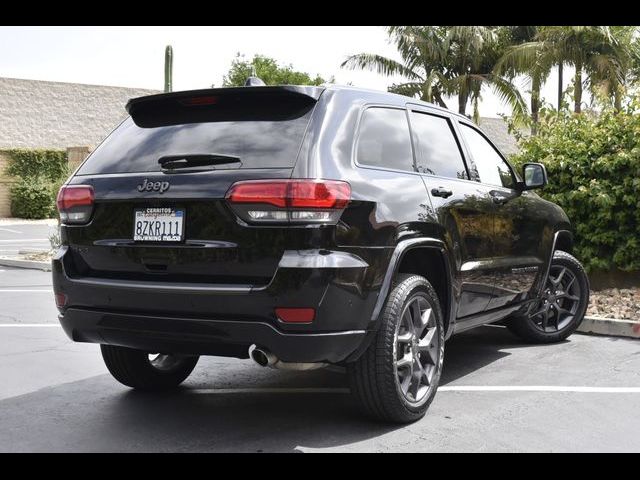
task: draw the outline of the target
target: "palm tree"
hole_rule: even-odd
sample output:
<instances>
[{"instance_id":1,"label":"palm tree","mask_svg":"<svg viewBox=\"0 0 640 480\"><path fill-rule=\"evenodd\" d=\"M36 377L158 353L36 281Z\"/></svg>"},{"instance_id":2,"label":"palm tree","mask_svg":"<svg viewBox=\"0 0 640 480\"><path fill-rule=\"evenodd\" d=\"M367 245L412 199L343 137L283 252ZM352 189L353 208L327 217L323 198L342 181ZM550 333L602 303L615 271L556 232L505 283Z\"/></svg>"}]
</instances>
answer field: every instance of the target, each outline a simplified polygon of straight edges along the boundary
<instances>
[{"instance_id":1,"label":"palm tree","mask_svg":"<svg viewBox=\"0 0 640 480\"><path fill-rule=\"evenodd\" d=\"M507 75L511 77L521 74L528 74L531 85L531 97L530 101L531 117L531 134L536 136L539 117L539 112L541 104L540 92L554 65L553 59L549 56L543 55L542 51L534 41L538 34L538 26L513 26L506 28L511 46L507 47L503 55L496 63L494 69L497 75Z\"/></svg>"},{"instance_id":2,"label":"palm tree","mask_svg":"<svg viewBox=\"0 0 640 480\"><path fill-rule=\"evenodd\" d=\"M526 106L522 97L510 80L493 72L493 67L499 56L500 45L498 41L495 28L483 26L451 26L447 27L427 26L411 27L389 27L387 30L391 39L395 43L402 58L402 63L376 54L364 54L351 55L340 66L373 70L385 75L402 75L409 81L390 87L391 91L421 98L447 107L443 97L457 95L459 113L466 115L466 108L470 101L474 107L474 117L478 116L478 104L483 86L489 85L501 100L510 105L515 116L520 117L526 114Z\"/></svg>"},{"instance_id":3,"label":"palm tree","mask_svg":"<svg viewBox=\"0 0 640 480\"><path fill-rule=\"evenodd\" d=\"M436 103L444 108L448 108L443 98L444 70L441 59L444 54L444 32L443 27L399 27L393 26L387 28L387 33L395 44L403 60L399 62L377 54L363 53L351 56L342 63L341 67L372 70L387 76L399 75L406 78L406 82L399 84L395 84L388 90L409 96L418 96L421 100Z\"/></svg>"},{"instance_id":4,"label":"palm tree","mask_svg":"<svg viewBox=\"0 0 640 480\"><path fill-rule=\"evenodd\" d=\"M622 108L622 99L629 84L638 78L634 74L634 66L640 64L640 39L636 37L637 27L629 26L611 26L610 31L613 38L613 42L601 46L600 54L608 58L612 58L616 60L610 64L602 61L603 70L593 70L590 79L590 87L596 98L598 93L612 101L614 108L618 113Z\"/></svg>"}]
</instances>

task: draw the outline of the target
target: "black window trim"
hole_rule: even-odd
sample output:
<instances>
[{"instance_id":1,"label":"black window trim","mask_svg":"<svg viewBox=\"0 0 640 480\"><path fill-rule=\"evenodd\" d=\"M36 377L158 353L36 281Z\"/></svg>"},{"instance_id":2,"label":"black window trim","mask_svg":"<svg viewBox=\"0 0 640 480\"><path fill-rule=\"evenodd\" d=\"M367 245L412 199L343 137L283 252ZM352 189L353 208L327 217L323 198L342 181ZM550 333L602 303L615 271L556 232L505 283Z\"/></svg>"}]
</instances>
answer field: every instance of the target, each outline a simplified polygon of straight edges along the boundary
<instances>
[{"instance_id":1,"label":"black window trim","mask_svg":"<svg viewBox=\"0 0 640 480\"><path fill-rule=\"evenodd\" d=\"M414 167L417 171L417 157L414 132L410 116L411 112L430 115L445 119L448 123L461 155L462 160L468 177L467 179L463 179L427 173L428 172L417 172L418 174L438 179L471 182L479 182L473 176L469 167L468 157L468 153L463 144L458 132L455 127L452 115L448 112L417 104L408 103L407 110L412 146L414 153Z\"/></svg>"},{"instance_id":2,"label":"black window trim","mask_svg":"<svg viewBox=\"0 0 640 480\"><path fill-rule=\"evenodd\" d=\"M359 168L399 173L415 175L422 175L417 171L416 156L411 134L411 129L408 114L408 110L406 106L393 105L378 103L366 103L360 110L355 128L356 133L354 137L352 149L352 163ZM371 108L380 108L400 110L404 110L409 132L410 147L412 154L412 159L413 171L390 168L364 164L360 163L357 158L357 151L360 138L360 131L365 111Z\"/></svg>"},{"instance_id":3,"label":"black window trim","mask_svg":"<svg viewBox=\"0 0 640 480\"><path fill-rule=\"evenodd\" d=\"M514 187L507 187L502 185L498 186L482 182L478 173L478 177L477 181L483 185L491 187L500 188L513 192L518 190L515 187L518 183L518 178L512 166L501 152L496 146L481 129L471 122L458 118L457 121L460 125L464 125L479 133L490 145L507 166L512 176ZM465 145L467 151L475 166L476 163L461 131L460 132L461 140Z\"/></svg>"}]
</instances>

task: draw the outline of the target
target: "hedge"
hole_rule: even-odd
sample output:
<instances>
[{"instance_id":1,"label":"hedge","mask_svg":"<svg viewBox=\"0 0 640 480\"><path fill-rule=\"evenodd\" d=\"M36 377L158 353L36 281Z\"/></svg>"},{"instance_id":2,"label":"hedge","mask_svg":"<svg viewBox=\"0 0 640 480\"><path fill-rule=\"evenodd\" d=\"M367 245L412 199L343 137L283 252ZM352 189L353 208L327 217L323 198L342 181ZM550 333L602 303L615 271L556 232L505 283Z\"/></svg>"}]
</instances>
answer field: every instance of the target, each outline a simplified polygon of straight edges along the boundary
<instances>
[{"instance_id":1,"label":"hedge","mask_svg":"<svg viewBox=\"0 0 640 480\"><path fill-rule=\"evenodd\" d=\"M69 176L66 150L51 150L37 149L33 150L23 149L12 149L6 151L10 158L6 171L6 174L20 178L31 178L42 177L53 181L57 181L61 178Z\"/></svg>"},{"instance_id":2,"label":"hedge","mask_svg":"<svg viewBox=\"0 0 640 480\"><path fill-rule=\"evenodd\" d=\"M559 205L566 211L574 227L575 253L588 270L629 271L640 269L640 101L635 99L621 113L607 111L598 115L587 113L577 115L567 112L560 113L549 111L543 113L537 136L520 139L520 152L511 158L518 167L524 162L535 161L545 164L549 177L549 185L539 192L541 196Z\"/></svg>"},{"instance_id":3,"label":"hedge","mask_svg":"<svg viewBox=\"0 0 640 480\"><path fill-rule=\"evenodd\" d=\"M15 149L6 151L9 157L6 173L18 178L18 182L11 187L11 211L13 216L21 218L38 219L55 217L56 213L55 206L55 201L58 189L67 177L69 173L66 151L54 150L36 150Z\"/></svg>"}]
</instances>

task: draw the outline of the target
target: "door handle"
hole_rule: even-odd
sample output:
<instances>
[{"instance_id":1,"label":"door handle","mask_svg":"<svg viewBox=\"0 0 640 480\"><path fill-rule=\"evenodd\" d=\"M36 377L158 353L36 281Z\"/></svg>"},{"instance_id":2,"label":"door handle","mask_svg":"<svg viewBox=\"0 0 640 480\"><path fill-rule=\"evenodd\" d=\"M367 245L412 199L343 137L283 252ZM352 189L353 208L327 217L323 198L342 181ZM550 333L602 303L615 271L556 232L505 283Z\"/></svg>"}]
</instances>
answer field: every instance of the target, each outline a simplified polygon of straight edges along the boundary
<instances>
[{"instance_id":1,"label":"door handle","mask_svg":"<svg viewBox=\"0 0 640 480\"><path fill-rule=\"evenodd\" d=\"M431 194L438 197L447 198L452 195L454 195L452 191L447 189L444 187L437 187L439 188L434 188L431 190Z\"/></svg>"},{"instance_id":2,"label":"door handle","mask_svg":"<svg viewBox=\"0 0 640 480\"><path fill-rule=\"evenodd\" d=\"M505 196L502 192L495 191L491 191L490 194L492 198L493 203L499 205L504 205L510 198L509 196Z\"/></svg>"}]
</instances>

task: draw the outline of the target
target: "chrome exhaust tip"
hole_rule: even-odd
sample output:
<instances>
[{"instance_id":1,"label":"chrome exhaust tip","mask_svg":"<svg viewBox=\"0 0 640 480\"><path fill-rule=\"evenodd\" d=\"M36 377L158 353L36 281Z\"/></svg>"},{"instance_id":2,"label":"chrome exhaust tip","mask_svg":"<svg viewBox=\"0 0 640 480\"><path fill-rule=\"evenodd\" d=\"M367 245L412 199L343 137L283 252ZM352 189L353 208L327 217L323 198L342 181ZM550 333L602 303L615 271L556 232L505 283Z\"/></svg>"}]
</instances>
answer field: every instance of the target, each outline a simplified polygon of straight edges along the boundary
<instances>
[{"instance_id":1,"label":"chrome exhaust tip","mask_svg":"<svg viewBox=\"0 0 640 480\"><path fill-rule=\"evenodd\" d=\"M259 348L255 344L250 346L249 351L249 355L252 360L257 364L262 367L273 366L278 360L274 355L269 352L263 350Z\"/></svg>"}]
</instances>

